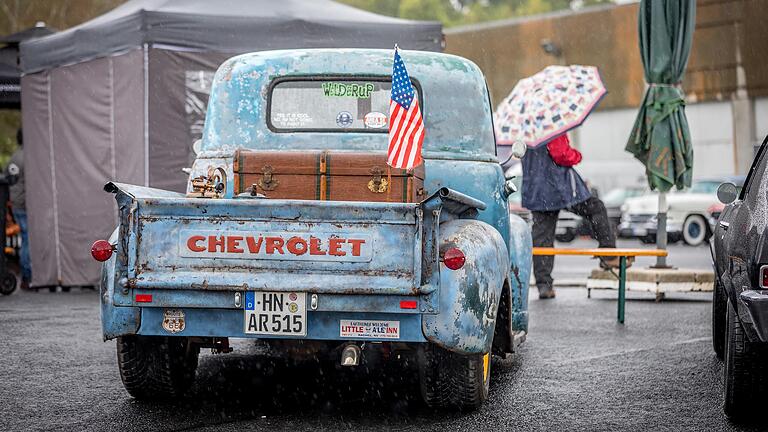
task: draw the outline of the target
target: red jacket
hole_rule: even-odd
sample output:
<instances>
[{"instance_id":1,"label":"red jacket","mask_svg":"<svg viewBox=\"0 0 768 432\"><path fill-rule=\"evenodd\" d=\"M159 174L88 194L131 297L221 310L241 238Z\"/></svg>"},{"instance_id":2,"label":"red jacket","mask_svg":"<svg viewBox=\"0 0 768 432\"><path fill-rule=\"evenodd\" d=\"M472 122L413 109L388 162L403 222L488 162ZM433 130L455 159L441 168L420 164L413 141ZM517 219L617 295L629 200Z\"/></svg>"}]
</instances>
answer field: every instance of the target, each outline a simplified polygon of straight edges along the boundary
<instances>
[{"instance_id":1,"label":"red jacket","mask_svg":"<svg viewBox=\"0 0 768 432\"><path fill-rule=\"evenodd\" d=\"M582 161L582 154L577 150L571 147L567 134L563 134L553 139L547 144L547 148L550 155L554 162L558 165L566 167L571 167L576 165Z\"/></svg>"}]
</instances>

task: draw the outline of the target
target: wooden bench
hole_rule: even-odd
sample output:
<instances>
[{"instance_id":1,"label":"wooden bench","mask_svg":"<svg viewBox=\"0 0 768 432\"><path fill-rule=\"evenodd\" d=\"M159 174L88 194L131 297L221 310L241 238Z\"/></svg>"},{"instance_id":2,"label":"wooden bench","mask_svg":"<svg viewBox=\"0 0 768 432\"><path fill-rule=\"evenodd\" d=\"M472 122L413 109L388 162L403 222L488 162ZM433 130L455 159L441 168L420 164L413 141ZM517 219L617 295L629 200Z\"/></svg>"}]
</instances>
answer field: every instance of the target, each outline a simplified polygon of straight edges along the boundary
<instances>
[{"instance_id":1,"label":"wooden bench","mask_svg":"<svg viewBox=\"0 0 768 432\"><path fill-rule=\"evenodd\" d=\"M669 255L666 250L656 249L631 249L609 248L578 249L576 248L557 248L533 247L533 255L540 256L571 255L599 257L619 257L620 261L619 269L618 304L617 318L619 323L623 324L625 315L625 300L627 257L649 256L656 257Z\"/></svg>"}]
</instances>

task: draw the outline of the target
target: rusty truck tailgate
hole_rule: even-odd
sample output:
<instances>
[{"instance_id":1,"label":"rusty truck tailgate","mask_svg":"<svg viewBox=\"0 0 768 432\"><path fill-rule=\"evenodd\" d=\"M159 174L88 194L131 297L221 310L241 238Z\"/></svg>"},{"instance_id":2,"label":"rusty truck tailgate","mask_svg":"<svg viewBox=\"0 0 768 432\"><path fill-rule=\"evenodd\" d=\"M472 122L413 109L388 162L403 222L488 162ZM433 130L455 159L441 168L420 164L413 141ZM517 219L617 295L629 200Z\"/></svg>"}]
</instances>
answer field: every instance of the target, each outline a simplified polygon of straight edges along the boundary
<instances>
[{"instance_id":1,"label":"rusty truck tailgate","mask_svg":"<svg viewBox=\"0 0 768 432\"><path fill-rule=\"evenodd\" d=\"M319 293L416 294L420 285L421 227L420 209L417 204L312 201L257 199L200 199L148 188L114 184L120 209L120 237L118 252L124 251L128 286L135 288L159 288L168 289L306 291Z\"/></svg>"}]
</instances>

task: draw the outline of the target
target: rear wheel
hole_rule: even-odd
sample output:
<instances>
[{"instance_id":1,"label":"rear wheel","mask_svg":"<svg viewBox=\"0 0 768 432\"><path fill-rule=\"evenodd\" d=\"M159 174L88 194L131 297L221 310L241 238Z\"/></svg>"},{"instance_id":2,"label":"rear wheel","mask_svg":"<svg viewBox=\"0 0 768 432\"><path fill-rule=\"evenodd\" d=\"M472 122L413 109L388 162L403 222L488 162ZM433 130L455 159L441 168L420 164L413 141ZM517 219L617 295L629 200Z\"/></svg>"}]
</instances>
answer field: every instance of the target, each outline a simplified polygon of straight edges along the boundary
<instances>
[{"instance_id":1,"label":"rear wheel","mask_svg":"<svg viewBox=\"0 0 768 432\"><path fill-rule=\"evenodd\" d=\"M163 337L141 336L132 335L117 337L117 354L120 373L123 384L129 394L138 399L167 399L182 396L193 383L198 362L199 352L199 347L190 343L188 338L182 337Z\"/></svg>"},{"instance_id":2,"label":"rear wheel","mask_svg":"<svg viewBox=\"0 0 768 432\"><path fill-rule=\"evenodd\" d=\"M724 290L717 276L715 278L713 290L712 313L711 326L712 324L712 334L713 348L718 359L723 361L727 332L727 313L728 301Z\"/></svg>"},{"instance_id":3,"label":"rear wheel","mask_svg":"<svg viewBox=\"0 0 768 432\"><path fill-rule=\"evenodd\" d=\"M420 383L422 396L427 405L437 408L455 408L461 410L474 410L480 407L488 397L489 391L491 359L490 353L465 355L454 353L433 345L429 344L420 352L419 367Z\"/></svg>"},{"instance_id":4,"label":"rear wheel","mask_svg":"<svg viewBox=\"0 0 768 432\"><path fill-rule=\"evenodd\" d=\"M727 337L725 347L724 386L724 412L731 420L738 421L748 420L761 412L755 408L755 401L763 400L766 393L766 382L768 367L765 362L766 358L764 344L749 341L737 316L734 305L728 302L727 311Z\"/></svg>"},{"instance_id":5,"label":"rear wheel","mask_svg":"<svg viewBox=\"0 0 768 432\"><path fill-rule=\"evenodd\" d=\"M575 240L576 236L575 230L568 228L563 234L559 234L555 236L555 238L558 242L569 243Z\"/></svg>"},{"instance_id":6,"label":"rear wheel","mask_svg":"<svg viewBox=\"0 0 768 432\"><path fill-rule=\"evenodd\" d=\"M703 216L699 215L689 215L684 222L682 236L686 244L693 246L698 246L706 241L708 232L707 223Z\"/></svg>"},{"instance_id":7,"label":"rear wheel","mask_svg":"<svg viewBox=\"0 0 768 432\"><path fill-rule=\"evenodd\" d=\"M8 272L0 280L0 294L5 295L9 295L15 291L17 284L17 280L16 276L12 273Z\"/></svg>"}]
</instances>

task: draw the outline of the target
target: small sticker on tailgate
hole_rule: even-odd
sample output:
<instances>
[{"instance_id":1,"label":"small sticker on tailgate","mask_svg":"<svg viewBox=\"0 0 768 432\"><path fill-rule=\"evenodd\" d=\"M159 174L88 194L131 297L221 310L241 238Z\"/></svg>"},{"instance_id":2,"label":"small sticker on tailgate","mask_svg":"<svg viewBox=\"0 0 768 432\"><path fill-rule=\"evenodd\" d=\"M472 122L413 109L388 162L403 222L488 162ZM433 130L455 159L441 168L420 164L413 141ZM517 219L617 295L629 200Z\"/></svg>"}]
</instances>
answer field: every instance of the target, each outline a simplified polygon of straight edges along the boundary
<instances>
[{"instance_id":1,"label":"small sticker on tailgate","mask_svg":"<svg viewBox=\"0 0 768 432\"><path fill-rule=\"evenodd\" d=\"M362 320L340 320L340 337L369 338L396 339L400 339L399 327L400 321Z\"/></svg>"},{"instance_id":2,"label":"small sticker on tailgate","mask_svg":"<svg viewBox=\"0 0 768 432\"><path fill-rule=\"evenodd\" d=\"M259 232L237 231L199 231L185 230L180 232L178 244L180 256L194 258L217 258L308 261L367 262L372 261L373 249L371 236L367 234L347 233L323 233Z\"/></svg>"}]
</instances>

